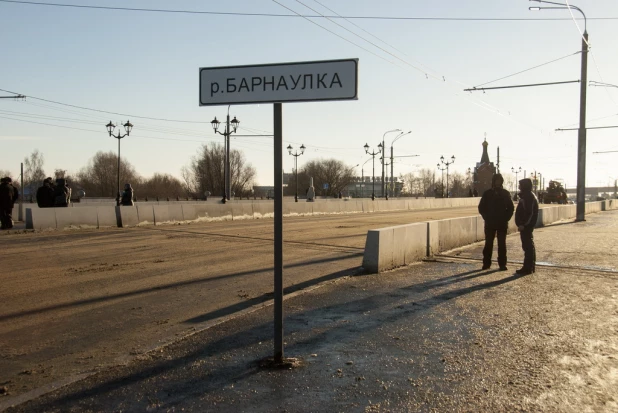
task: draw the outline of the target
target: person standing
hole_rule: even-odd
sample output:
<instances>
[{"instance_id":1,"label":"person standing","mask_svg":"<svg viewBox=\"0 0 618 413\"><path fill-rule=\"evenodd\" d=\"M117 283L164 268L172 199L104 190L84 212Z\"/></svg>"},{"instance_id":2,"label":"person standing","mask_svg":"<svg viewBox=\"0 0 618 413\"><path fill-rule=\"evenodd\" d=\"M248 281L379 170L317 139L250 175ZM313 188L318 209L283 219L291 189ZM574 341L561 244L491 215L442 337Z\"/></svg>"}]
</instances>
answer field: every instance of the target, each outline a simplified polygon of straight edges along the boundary
<instances>
[{"instance_id":1,"label":"person standing","mask_svg":"<svg viewBox=\"0 0 618 413\"><path fill-rule=\"evenodd\" d=\"M518 269L515 273L523 275L528 275L535 272L536 252L533 237L533 231L537 223L539 205L536 197L532 191L533 186L531 179L526 178L519 181L519 190L520 188L519 201L515 215L515 222L519 231L522 244L522 248L524 252L524 260L522 268Z\"/></svg>"},{"instance_id":2,"label":"person standing","mask_svg":"<svg viewBox=\"0 0 618 413\"><path fill-rule=\"evenodd\" d=\"M509 221L513 215L514 207L510 193L503 187L504 179L499 173L492 176L492 187L484 192L478 206L478 210L485 222L484 230L485 238L485 245L483 251L483 269L490 269L494 239L497 235L498 245L498 263L501 271L507 271L507 266L506 235Z\"/></svg>"},{"instance_id":3,"label":"person standing","mask_svg":"<svg viewBox=\"0 0 618 413\"><path fill-rule=\"evenodd\" d=\"M133 189L129 183L126 183L123 190L121 198L121 205L126 206L130 206L134 205L133 200Z\"/></svg>"},{"instance_id":4,"label":"person standing","mask_svg":"<svg viewBox=\"0 0 618 413\"><path fill-rule=\"evenodd\" d=\"M70 187L68 185L68 181L62 178L58 178L56 181L56 185L54 188L54 202L53 207L68 207L70 203L71 191Z\"/></svg>"},{"instance_id":5,"label":"person standing","mask_svg":"<svg viewBox=\"0 0 618 413\"><path fill-rule=\"evenodd\" d=\"M54 189L52 185L52 179L53 178L49 177L44 180L43 185L37 191L36 197L37 201L37 205L41 208L49 208L54 206Z\"/></svg>"},{"instance_id":6,"label":"person standing","mask_svg":"<svg viewBox=\"0 0 618 413\"><path fill-rule=\"evenodd\" d=\"M5 177L0 180L0 229L11 229L13 226L12 211L19 194L17 188L13 187L11 177Z\"/></svg>"}]
</instances>

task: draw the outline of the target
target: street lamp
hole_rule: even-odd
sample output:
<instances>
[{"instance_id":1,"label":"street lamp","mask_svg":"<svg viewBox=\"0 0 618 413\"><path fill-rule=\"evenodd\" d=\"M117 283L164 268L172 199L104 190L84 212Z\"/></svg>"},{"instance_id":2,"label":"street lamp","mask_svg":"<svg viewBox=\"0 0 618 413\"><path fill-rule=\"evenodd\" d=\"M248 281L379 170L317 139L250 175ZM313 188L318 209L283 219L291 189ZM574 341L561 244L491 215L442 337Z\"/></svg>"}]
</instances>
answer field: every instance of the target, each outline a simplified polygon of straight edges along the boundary
<instances>
[{"instance_id":1,"label":"street lamp","mask_svg":"<svg viewBox=\"0 0 618 413\"><path fill-rule=\"evenodd\" d=\"M585 28L582 37L581 68L580 91L580 111L578 135L578 156L577 179L577 194L576 221L585 221L585 187L586 153L586 114L587 70L588 41L587 22L584 12L578 7L574 5L554 2L543 0L529 0L541 3L552 4L560 7L529 7L529 10L556 9L561 9L576 10L581 13L584 18Z\"/></svg>"},{"instance_id":2,"label":"street lamp","mask_svg":"<svg viewBox=\"0 0 618 413\"><path fill-rule=\"evenodd\" d=\"M231 198L231 183L230 160L230 136L232 133L236 133L239 123L235 116L230 122L229 107L228 105L228 111L225 130L223 133L218 130L220 123L216 117L211 122L214 132L224 136L225 148L224 173L224 192L222 201L224 203Z\"/></svg>"},{"instance_id":3,"label":"street lamp","mask_svg":"<svg viewBox=\"0 0 618 413\"><path fill-rule=\"evenodd\" d=\"M366 153L372 156L373 162L372 183L372 201L375 200L375 155L381 154L383 146L382 143L378 143L378 148L379 148L377 152L375 150L371 152L369 152L369 145L366 143L364 146Z\"/></svg>"},{"instance_id":4,"label":"street lamp","mask_svg":"<svg viewBox=\"0 0 618 413\"><path fill-rule=\"evenodd\" d=\"M407 131L409 132L402 132L392 141L390 149L391 151L390 157L391 173L391 179L390 183L391 191L391 196L394 196L395 188L394 189L393 170L394 157L393 152L393 145L396 141L402 137L411 133L411 131Z\"/></svg>"},{"instance_id":5,"label":"street lamp","mask_svg":"<svg viewBox=\"0 0 618 413\"><path fill-rule=\"evenodd\" d=\"M121 205L120 204L120 140L126 136L129 136L133 126L128 120L123 126L125 129L126 133L122 135L119 131L117 134L112 134L116 127L117 126L110 121L106 126L110 137L115 137L118 141L118 151L117 174L117 206Z\"/></svg>"},{"instance_id":6,"label":"street lamp","mask_svg":"<svg viewBox=\"0 0 618 413\"><path fill-rule=\"evenodd\" d=\"M444 160L444 156L441 156L440 159L442 164L446 166L447 175L446 188L446 196L448 199L449 195L448 187L449 183L449 166L455 162L455 156L453 155L450 162L448 161L445 162ZM440 164L438 164L439 169L440 168Z\"/></svg>"},{"instance_id":7,"label":"street lamp","mask_svg":"<svg viewBox=\"0 0 618 413\"><path fill-rule=\"evenodd\" d=\"M290 145L288 145L287 149L290 155L294 156L294 164L296 185L295 194L295 202L298 202L298 179L297 160L298 156L301 156L304 152L305 148L304 144L301 144L300 149L300 154L297 150L293 153L292 154L293 147Z\"/></svg>"},{"instance_id":8,"label":"street lamp","mask_svg":"<svg viewBox=\"0 0 618 413\"><path fill-rule=\"evenodd\" d=\"M517 169L516 169L513 167L511 168L513 173L515 173L516 177L515 184L515 192L517 192L518 180L517 178L518 174L518 173L522 172L522 170L521 166Z\"/></svg>"},{"instance_id":9,"label":"street lamp","mask_svg":"<svg viewBox=\"0 0 618 413\"><path fill-rule=\"evenodd\" d=\"M381 194L383 198L385 195L385 166L383 158L382 160L382 189ZM401 130L399 129L395 129L387 131L383 135L383 139L381 144L381 148L385 150L385 137L388 133L397 132L401 132Z\"/></svg>"}]
</instances>

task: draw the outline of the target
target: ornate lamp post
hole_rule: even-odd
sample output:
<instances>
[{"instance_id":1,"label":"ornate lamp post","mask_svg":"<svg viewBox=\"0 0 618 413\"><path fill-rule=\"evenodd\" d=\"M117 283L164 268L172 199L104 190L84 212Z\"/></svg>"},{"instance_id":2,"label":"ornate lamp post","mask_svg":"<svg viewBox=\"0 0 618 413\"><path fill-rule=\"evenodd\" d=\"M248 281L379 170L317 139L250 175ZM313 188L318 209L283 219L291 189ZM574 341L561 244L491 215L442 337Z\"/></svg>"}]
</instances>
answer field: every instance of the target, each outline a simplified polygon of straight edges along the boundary
<instances>
[{"instance_id":1,"label":"ornate lamp post","mask_svg":"<svg viewBox=\"0 0 618 413\"><path fill-rule=\"evenodd\" d=\"M224 172L224 192L222 201L224 203L231 198L231 183L230 160L230 136L232 133L236 133L239 123L235 116L232 121L230 121L229 110L228 106L228 111L225 130L223 133L218 130L220 123L216 117L210 122L215 132L225 137L225 149Z\"/></svg>"},{"instance_id":2,"label":"ornate lamp post","mask_svg":"<svg viewBox=\"0 0 618 413\"><path fill-rule=\"evenodd\" d=\"M513 167L511 168L513 173L515 173L516 177L515 184L515 193L517 193L518 179L518 173L522 172L522 170L521 166L517 169L516 169Z\"/></svg>"},{"instance_id":3,"label":"ornate lamp post","mask_svg":"<svg viewBox=\"0 0 618 413\"><path fill-rule=\"evenodd\" d=\"M303 154L305 149L306 149L304 145L305 144L301 144L300 149L300 154L297 150L293 153L292 154L293 147L290 145L288 145L287 149L290 155L294 156L294 163L296 187L295 192L295 202L298 202L298 177L297 162L297 158Z\"/></svg>"},{"instance_id":4,"label":"ornate lamp post","mask_svg":"<svg viewBox=\"0 0 618 413\"><path fill-rule=\"evenodd\" d=\"M366 143L364 146L366 153L372 156L373 162L372 183L372 200L375 200L375 155L381 154L383 146L382 143L379 143L377 153L375 150L371 152L369 152L369 145Z\"/></svg>"},{"instance_id":5,"label":"ornate lamp post","mask_svg":"<svg viewBox=\"0 0 618 413\"><path fill-rule=\"evenodd\" d=\"M444 160L444 156L440 156L442 157L440 159L442 164L446 166L447 175L446 188L446 196L448 199L449 195L448 187L449 175L449 166L455 162L455 156L453 155L450 162L448 161L445 162ZM438 168L440 169L440 164L438 164Z\"/></svg>"},{"instance_id":6,"label":"ornate lamp post","mask_svg":"<svg viewBox=\"0 0 618 413\"><path fill-rule=\"evenodd\" d=\"M117 126L110 121L106 126L110 137L115 137L118 141L118 152L117 175L117 206L121 205L120 204L120 140L126 136L129 136L133 126L128 120L123 126L125 129L126 133L122 135L119 131L117 134L112 134Z\"/></svg>"}]
</instances>

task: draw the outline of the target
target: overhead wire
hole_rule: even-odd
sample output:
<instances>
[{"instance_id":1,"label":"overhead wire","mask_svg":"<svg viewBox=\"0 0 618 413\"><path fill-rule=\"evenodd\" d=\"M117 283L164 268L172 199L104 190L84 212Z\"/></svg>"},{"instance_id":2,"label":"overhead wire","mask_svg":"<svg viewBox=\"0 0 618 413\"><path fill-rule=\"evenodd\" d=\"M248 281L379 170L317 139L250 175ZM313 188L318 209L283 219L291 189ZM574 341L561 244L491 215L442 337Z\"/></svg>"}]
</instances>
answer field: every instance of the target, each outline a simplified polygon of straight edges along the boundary
<instances>
[{"instance_id":1,"label":"overhead wire","mask_svg":"<svg viewBox=\"0 0 618 413\"><path fill-rule=\"evenodd\" d=\"M302 17L306 20L315 25L343 40L385 61L390 64L397 66L396 63L390 61L382 56L379 55L356 43L355 43L348 39L319 24L313 21L309 18L304 16L288 7L282 4L276 0L272 0L273 2L286 9Z\"/></svg>"},{"instance_id":2,"label":"overhead wire","mask_svg":"<svg viewBox=\"0 0 618 413\"><path fill-rule=\"evenodd\" d=\"M139 8L88 5L81 5L61 3L51 3L20 0L0 0L0 2L5 3L53 7L106 10L115 11L182 14L209 15L234 16L263 17L288 18L308 17L311 18L322 18L326 16L287 14L265 13L233 12L223 12L190 10ZM448 21L550 21L571 20L564 18L469 18L447 17L422 17L388 16L327 16L331 18L342 18L360 20L419 20ZM618 20L618 17L601 17L597 18L591 17L590 20Z\"/></svg>"}]
</instances>

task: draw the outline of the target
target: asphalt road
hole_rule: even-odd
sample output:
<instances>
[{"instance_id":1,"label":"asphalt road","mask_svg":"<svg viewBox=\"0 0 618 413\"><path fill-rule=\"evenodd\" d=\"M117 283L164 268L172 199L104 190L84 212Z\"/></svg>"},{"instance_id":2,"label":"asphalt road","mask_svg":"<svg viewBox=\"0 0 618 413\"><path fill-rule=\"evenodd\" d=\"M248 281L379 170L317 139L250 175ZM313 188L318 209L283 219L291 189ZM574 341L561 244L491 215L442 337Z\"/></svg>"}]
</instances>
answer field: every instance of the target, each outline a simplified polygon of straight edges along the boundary
<instances>
[{"instance_id":1,"label":"asphalt road","mask_svg":"<svg viewBox=\"0 0 618 413\"><path fill-rule=\"evenodd\" d=\"M156 347L218 323L230 315L255 307L271 298L273 281L273 219L121 229L3 233L0 237L2 280L0 292L0 390L9 399L36 395L67 381L113 365L125 363ZM367 229L431 220L476 215L476 207L464 208L286 218L284 222L284 285L286 293L310 287L321 282L358 272L361 263Z\"/></svg>"}]
</instances>

